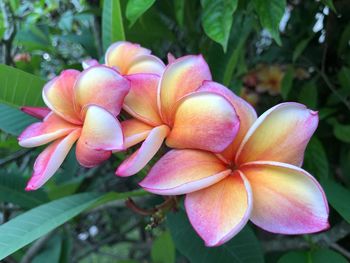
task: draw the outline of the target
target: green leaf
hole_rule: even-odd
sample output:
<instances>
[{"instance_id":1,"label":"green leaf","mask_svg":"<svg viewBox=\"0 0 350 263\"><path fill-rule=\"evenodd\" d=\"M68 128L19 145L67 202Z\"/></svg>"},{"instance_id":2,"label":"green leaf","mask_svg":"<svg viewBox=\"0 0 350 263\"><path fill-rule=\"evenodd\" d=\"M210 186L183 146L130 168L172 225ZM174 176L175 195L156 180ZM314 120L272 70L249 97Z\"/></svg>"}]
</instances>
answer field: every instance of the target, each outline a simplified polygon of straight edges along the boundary
<instances>
[{"instance_id":1,"label":"green leaf","mask_svg":"<svg viewBox=\"0 0 350 263\"><path fill-rule=\"evenodd\" d=\"M335 137L339 140L346 143L350 143L350 125L344 125L337 123L335 123L333 132L334 132Z\"/></svg>"},{"instance_id":2,"label":"green leaf","mask_svg":"<svg viewBox=\"0 0 350 263\"><path fill-rule=\"evenodd\" d=\"M126 16L129 21L130 21L130 27L136 22L139 17L140 17L154 4L155 0L128 0L128 1L126 9Z\"/></svg>"},{"instance_id":3,"label":"green leaf","mask_svg":"<svg viewBox=\"0 0 350 263\"><path fill-rule=\"evenodd\" d=\"M301 41L300 41L296 47L293 52L292 61L295 62L300 56L304 51L307 46L313 37L313 35L309 37L308 38Z\"/></svg>"},{"instance_id":4,"label":"green leaf","mask_svg":"<svg viewBox=\"0 0 350 263\"><path fill-rule=\"evenodd\" d=\"M93 205L95 203L101 198L101 194L93 193L84 193L70 196L50 202L23 213L10 221L0 226L0 259L2 259L26 245L59 226Z\"/></svg>"},{"instance_id":5,"label":"green leaf","mask_svg":"<svg viewBox=\"0 0 350 263\"><path fill-rule=\"evenodd\" d=\"M12 67L1 64L0 67L0 102L8 104L14 106L22 106L26 105L35 106L40 106L44 105L44 104L41 98L42 91L45 81L40 78L33 75L17 69Z\"/></svg>"},{"instance_id":6,"label":"green leaf","mask_svg":"<svg viewBox=\"0 0 350 263\"><path fill-rule=\"evenodd\" d=\"M35 256L31 262L32 263L47 263L49 258L50 259L50 263L58 263L60 262L60 258L62 247L62 236L60 235L55 235L54 237L49 240L42 251Z\"/></svg>"},{"instance_id":7,"label":"green leaf","mask_svg":"<svg viewBox=\"0 0 350 263\"><path fill-rule=\"evenodd\" d=\"M233 14L236 9L238 4L238 0L201 0L201 4L203 9L202 16L202 25L206 34L213 40L218 43L222 45L224 52L226 52L232 24L233 18Z\"/></svg>"},{"instance_id":8,"label":"green leaf","mask_svg":"<svg viewBox=\"0 0 350 263\"><path fill-rule=\"evenodd\" d=\"M263 254L258 242L252 230L247 226L238 234L228 242L218 247L209 248L204 246L204 242L200 238L195 232L190 224L184 211L182 210L167 216L168 226L172 235L177 250L186 257L188 258L191 263L230 263L234 262L247 263L255 263L264 262Z\"/></svg>"},{"instance_id":9,"label":"green leaf","mask_svg":"<svg viewBox=\"0 0 350 263\"><path fill-rule=\"evenodd\" d=\"M27 180L20 176L16 174L11 174L1 171L0 176L0 201L4 201L12 203L18 205L23 208L28 209L35 207L49 201L46 193L41 189L39 189L36 191L27 192L24 190L27 183Z\"/></svg>"},{"instance_id":10,"label":"green leaf","mask_svg":"<svg viewBox=\"0 0 350 263\"><path fill-rule=\"evenodd\" d=\"M337 13L336 9L334 5L333 0L321 0L323 4L329 7L333 12Z\"/></svg>"},{"instance_id":11,"label":"green leaf","mask_svg":"<svg viewBox=\"0 0 350 263\"><path fill-rule=\"evenodd\" d=\"M15 108L2 104L0 104L0 130L15 136L17 136L28 126L38 120L26 114Z\"/></svg>"},{"instance_id":12,"label":"green leaf","mask_svg":"<svg viewBox=\"0 0 350 263\"><path fill-rule=\"evenodd\" d=\"M310 108L315 108L317 107L318 93L317 87L314 81L311 81L302 86L298 101L303 104L307 105Z\"/></svg>"},{"instance_id":13,"label":"green leaf","mask_svg":"<svg viewBox=\"0 0 350 263\"><path fill-rule=\"evenodd\" d=\"M125 40L125 36L122 16L121 12L120 1L118 0L104 0L103 8L102 21L102 39L104 51L114 42L118 41Z\"/></svg>"},{"instance_id":14,"label":"green leaf","mask_svg":"<svg viewBox=\"0 0 350 263\"><path fill-rule=\"evenodd\" d=\"M153 243L151 251L151 255L152 263L175 263L175 247L170 234L167 230L161 234Z\"/></svg>"},{"instance_id":15,"label":"green leaf","mask_svg":"<svg viewBox=\"0 0 350 263\"><path fill-rule=\"evenodd\" d=\"M184 26L184 22L185 4L185 0L175 0L174 3L175 16L177 21L181 28L182 27Z\"/></svg>"},{"instance_id":16,"label":"green leaf","mask_svg":"<svg viewBox=\"0 0 350 263\"><path fill-rule=\"evenodd\" d=\"M310 173L318 178L327 179L329 174L329 166L327 156L324 148L321 142L317 137L313 137L310 141L306 149L305 154L305 159L303 167Z\"/></svg>"},{"instance_id":17,"label":"green leaf","mask_svg":"<svg viewBox=\"0 0 350 263\"><path fill-rule=\"evenodd\" d=\"M349 207L350 199L350 191L341 185L331 180L322 180L321 182L324 189L326 193L328 201L335 210L349 223L350 223L350 205Z\"/></svg>"},{"instance_id":18,"label":"green leaf","mask_svg":"<svg viewBox=\"0 0 350 263\"><path fill-rule=\"evenodd\" d=\"M350 68L346 67L342 67L338 74L337 73L337 78L342 88L342 89L346 90L349 95L350 93Z\"/></svg>"},{"instance_id":19,"label":"green leaf","mask_svg":"<svg viewBox=\"0 0 350 263\"><path fill-rule=\"evenodd\" d=\"M259 17L261 25L270 32L272 38L276 41L278 45L281 45L281 40L279 34L279 24L284 14L286 6L286 0L253 0L254 6L257 13Z\"/></svg>"},{"instance_id":20,"label":"green leaf","mask_svg":"<svg viewBox=\"0 0 350 263\"><path fill-rule=\"evenodd\" d=\"M282 256L278 261L278 263L296 263L294 262L303 263L327 263L331 262L344 263L348 262L346 258L345 258L340 254L332 250L328 249L318 249L311 251L289 252Z\"/></svg>"},{"instance_id":21,"label":"green leaf","mask_svg":"<svg viewBox=\"0 0 350 263\"><path fill-rule=\"evenodd\" d=\"M284 100L286 100L291 89L293 84L294 74L294 68L291 66L289 66L286 73L285 74L282 80L281 85L281 95Z\"/></svg>"}]
</instances>

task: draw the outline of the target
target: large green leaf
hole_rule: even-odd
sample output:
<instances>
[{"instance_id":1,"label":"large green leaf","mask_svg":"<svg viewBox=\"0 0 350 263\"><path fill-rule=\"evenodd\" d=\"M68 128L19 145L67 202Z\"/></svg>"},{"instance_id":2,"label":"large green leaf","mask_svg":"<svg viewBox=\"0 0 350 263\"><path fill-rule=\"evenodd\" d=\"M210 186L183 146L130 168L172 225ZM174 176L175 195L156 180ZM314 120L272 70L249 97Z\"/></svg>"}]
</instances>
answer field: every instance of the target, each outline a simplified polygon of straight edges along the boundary
<instances>
[{"instance_id":1,"label":"large green leaf","mask_svg":"<svg viewBox=\"0 0 350 263\"><path fill-rule=\"evenodd\" d=\"M167 230L161 234L153 243L151 251L151 255L152 261L154 263L174 263L175 261L175 247L170 234Z\"/></svg>"},{"instance_id":2,"label":"large green leaf","mask_svg":"<svg viewBox=\"0 0 350 263\"><path fill-rule=\"evenodd\" d=\"M349 190L341 185L331 180L322 180L321 182L324 189L326 193L328 201L335 210L349 223L350 223L350 190Z\"/></svg>"},{"instance_id":3,"label":"large green leaf","mask_svg":"<svg viewBox=\"0 0 350 263\"><path fill-rule=\"evenodd\" d=\"M4 201L13 203L22 207L28 209L35 207L49 201L49 200L45 192L40 189L36 191L28 192L25 191L26 181L23 177L16 174L10 174L0 171L0 201Z\"/></svg>"},{"instance_id":4,"label":"large green leaf","mask_svg":"<svg viewBox=\"0 0 350 263\"><path fill-rule=\"evenodd\" d=\"M213 40L218 43L222 45L225 53L226 51L228 42L232 24L233 18L233 14L237 8L238 0L201 0L201 4L203 9L202 18L202 23L205 33Z\"/></svg>"},{"instance_id":5,"label":"large green leaf","mask_svg":"<svg viewBox=\"0 0 350 263\"><path fill-rule=\"evenodd\" d=\"M138 18L142 16L143 12L144 13L154 4L155 0L129 0L127 4L126 11L126 16L129 21L130 21L130 27L136 22Z\"/></svg>"},{"instance_id":6,"label":"large green leaf","mask_svg":"<svg viewBox=\"0 0 350 263\"><path fill-rule=\"evenodd\" d=\"M281 45L281 40L279 34L279 24L282 18L285 11L286 5L286 0L253 0L254 6L256 11L258 15L262 26L269 31L273 39L280 45Z\"/></svg>"},{"instance_id":7,"label":"large green leaf","mask_svg":"<svg viewBox=\"0 0 350 263\"><path fill-rule=\"evenodd\" d=\"M43 102L41 98L42 91L45 81L38 77L12 67L1 64L0 67L0 102L8 104L15 106L21 106L25 105L29 106L42 106Z\"/></svg>"},{"instance_id":8,"label":"large green leaf","mask_svg":"<svg viewBox=\"0 0 350 263\"><path fill-rule=\"evenodd\" d=\"M0 130L15 136L17 136L29 125L38 120L26 114L15 108L2 104L0 104Z\"/></svg>"},{"instance_id":9,"label":"large green leaf","mask_svg":"<svg viewBox=\"0 0 350 263\"><path fill-rule=\"evenodd\" d=\"M335 137L341 141L346 143L350 143L350 125L345 125L337 123L335 123L334 126L334 133Z\"/></svg>"},{"instance_id":10,"label":"large green leaf","mask_svg":"<svg viewBox=\"0 0 350 263\"><path fill-rule=\"evenodd\" d=\"M264 262L262 251L256 238L252 230L247 226L237 235L230 241L218 247L210 248L204 246L204 243L195 232L190 224L184 211L182 210L173 214L169 214L167 218L169 227L176 247L178 251L189 259L191 263L230 263L234 262L245 263L255 263Z\"/></svg>"},{"instance_id":11,"label":"large green leaf","mask_svg":"<svg viewBox=\"0 0 350 263\"><path fill-rule=\"evenodd\" d=\"M329 166L327 157L326 152L321 142L317 137L313 137L310 141L307 147L305 154L304 168L314 176L321 179L326 179L328 178L329 170Z\"/></svg>"},{"instance_id":12,"label":"large green leaf","mask_svg":"<svg viewBox=\"0 0 350 263\"><path fill-rule=\"evenodd\" d=\"M120 0L104 0L103 8L102 21L102 41L104 50L106 50L111 43L118 41L125 40L125 36L122 16L120 4Z\"/></svg>"},{"instance_id":13,"label":"large green leaf","mask_svg":"<svg viewBox=\"0 0 350 263\"><path fill-rule=\"evenodd\" d=\"M318 249L311 251L289 252L282 256L278 261L278 263L330 263L328 262L344 263L349 262L340 254L336 253L336 252L329 249Z\"/></svg>"}]
</instances>

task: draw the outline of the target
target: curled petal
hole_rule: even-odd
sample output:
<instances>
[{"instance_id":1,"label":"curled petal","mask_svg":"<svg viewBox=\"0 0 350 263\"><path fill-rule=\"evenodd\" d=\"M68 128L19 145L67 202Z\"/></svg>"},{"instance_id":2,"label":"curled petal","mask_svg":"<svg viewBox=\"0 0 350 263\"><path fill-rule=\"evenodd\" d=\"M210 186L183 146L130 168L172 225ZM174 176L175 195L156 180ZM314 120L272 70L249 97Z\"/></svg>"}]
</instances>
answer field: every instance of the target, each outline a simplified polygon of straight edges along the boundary
<instances>
[{"instance_id":1,"label":"curled petal","mask_svg":"<svg viewBox=\"0 0 350 263\"><path fill-rule=\"evenodd\" d=\"M148 162L152 159L157 152L161 146L165 138L169 132L169 128L165 125L164 125L153 128L150 132L148 136L142 144L140 148L125 160L122 163L118 168L116 172L117 175L124 177L133 175L137 173L145 167Z\"/></svg>"},{"instance_id":2,"label":"curled petal","mask_svg":"<svg viewBox=\"0 0 350 263\"><path fill-rule=\"evenodd\" d=\"M305 149L309 140L316 129L318 124L318 113L308 109L304 105L297 103L282 103L272 108L261 115L249 130L243 140L238 150L236 158L236 163L241 164L246 162L267 160L287 163L299 166L301 166L303 159Z\"/></svg>"},{"instance_id":3,"label":"curled petal","mask_svg":"<svg viewBox=\"0 0 350 263\"><path fill-rule=\"evenodd\" d=\"M125 149L135 145L140 142L146 139L149 134L154 127L148 125L143 122L136 119L132 119L121 122L121 124L124 136L124 143Z\"/></svg>"},{"instance_id":4,"label":"curled petal","mask_svg":"<svg viewBox=\"0 0 350 263\"><path fill-rule=\"evenodd\" d=\"M134 117L143 121L151 125L156 126L160 125L162 122L158 112L157 99L157 89L159 81L159 76L152 74L134 74L127 77L130 82L130 91L125 98L123 108Z\"/></svg>"},{"instance_id":5,"label":"curled petal","mask_svg":"<svg viewBox=\"0 0 350 263\"><path fill-rule=\"evenodd\" d=\"M76 129L80 127L75 125L74 125L66 121L54 113L50 113L44 120L43 122L34 123L27 127L21 134L18 138L19 144L23 147L34 147L46 144L54 140L64 136L70 133Z\"/></svg>"},{"instance_id":6,"label":"curled petal","mask_svg":"<svg viewBox=\"0 0 350 263\"><path fill-rule=\"evenodd\" d=\"M99 65L99 62L95 59L86 59L88 60L84 60L82 63L83 70L84 69L86 69L93 66Z\"/></svg>"},{"instance_id":7,"label":"curled petal","mask_svg":"<svg viewBox=\"0 0 350 263\"><path fill-rule=\"evenodd\" d=\"M45 107L36 107L24 106L20 108L20 110L27 114L39 119L44 119L51 111L49 108Z\"/></svg>"},{"instance_id":8,"label":"curled petal","mask_svg":"<svg viewBox=\"0 0 350 263\"><path fill-rule=\"evenodd\" d=\"M202 86L197 91L202 91L213 92L221 95L225 97L233 106L240 120L240 125L239 130L235 138L232 143L222 154L229 162L234 160L234 157L240 144L248 130L257 119L257 115L253 107L247 102L233 93L233 92L224 86L218 83L210 81L205 81Z\"/></svg>"},{"instance_id":9,"label":"curled petal","mask_svg":"<svg viewBox=\"0 0 350 263\"><path fill-rule=\"evenodd\" d=\"M76 101L78 105L82 108L90 104L94 104L99 106L111 112L114 116L118 115L120 111L125 97L129 91L130 87L129 81L123 77L117 72L113 69L105 66L100 65L91 67L81 73L75 85L75 91Z\"/></svg>"},{"instance_id":10,"label":"curled petal","mask_svg":"<svg viewBox=\"0 0 350 263\"><path fill-rule=\"evenodd\" d=\"M171 122L172 116L171 116L173 108L178 100L184 96L196 90L201 85L204 80L211 80L211 74L208 66L204 59L201 55L196 56L194 55L191 55L183 57L177 59L168 65L162 75L159 88L159 97L160 103L161 113L163 120L167 123Z\"/></svg>"},{"instance_id":11,"label":"curled petal","mask_svg":"<svg viewBox=\"0 0 350 263\"><path fill-rule=\"evenodd\" d=\"M168 64L173 63L176 59L176 58L173 54L169 52L167 55L168 63Z\"/></svg>"},{"instance_id":12,"label":"curled petal","mask_svg":"<svg viewBox=\"0 0 350 263\"><path fill-rule=\"evenodd\" d=\"M124 148L123 144L124 142L122 129L120 124L118 120L111 114L103 108L95 105L88 106L88 107L79 143L82 143L91 148L98 150L121 150Z\"/></svg>"},{"instance_id":13,"label":"curled petal","mask_svg":"<svg viewBox=\"0 0 350 263\"><path fill-rule=\"evenodd\" d=\"M239 120L233 107L223 96L214 93L204 92L195 92L184 97L179 103L179 105L176 109L173 127L165 143L170 147L175 148L185 148L200 149L215 152L220 152L230 145L239 130Z\"/></svg>"},{"instance_id":14,"label":"curled petal","mask_svg":"<svg viewBox=\"0 0 350 263\"><path fill-rule=\"evenodd\" d=\"M209 187L186 195L185 206L187 214L192 225L201 238L205 241L205 246L218 246L228 241L240 231L246 224L249 219L252 207L252 193L249 183L243 175L236 171L234 174L225 178L219 182Z\"/></svg>"},{"instance_id":15,"label":"curled petal","mask_svg":"<svg viewBox=\"0 0 350 263\"><path fill-rule=\"evenodd\" d=\"M48 146L37 158L34 165L34 170L33 174L26 187L26 191L35 190L42 186L46 182L51 178L58 169L64 160L72 146L79 136L80 134L80 129L77 129L65 137L57 140Z\"/></svg>"},{"instance_id":16,"label":"curled petal","mask_svg":"<svg viewBox=\"0 0 350 263\"><path fill-rule=\"evenodd\" d=\"M76 107L74 99L74 85L77 79L80 74L80 72L76 70L65 70L57 77L48 82L44 87L42 96L45 103L48 107L58 115L66 120L75 124L81 124L80 115L79 116L80 109Z\"/></svg>"},{"instance_id":17,"label":"curled petal","mask_svg":"<svg viewBox=\"0 0 350 263\"><path fill-rule=\"evenodd\" d=\"M227 170L224 163L217 158L214 154L208 152L196 150L171 150L162 157L152 168L149 173L140 184L141 187L150 192L163 195L178 195L193 192L209 186L221 180L230 174L232 170Z\"/></svg>"},{"instance_id":18,"label":"curled petal","mask_svg":"<svg viewBox=\"0 0 350 263\"><path fill-rule=\"evenodd\" d=\"M160 76L163 72L165 67L164 63L158 58L156 56L150 55L141 55L139 56L138 56L130 63L129 68L127 74L145 73L149 73L156 74Z\"/></svg>"},{"instance_id":19,"label":"curled petal","mask_svg":"<svg viewBox=\"0 0 350 263\"><path fill-rule=\"evenodd\" d=\"M273 233L290 234L303 234L312 233L324 230L329 227L328 220L329 209L325 195L321 187L313 177L301 168L292 165L276 162L262 161L243 165L240 169L249 181L253 192L253 209L251 217L252 222L262 228Z\"/></svg>"},{"instance_id":20,"label":"curled petal","mask_svg":"<svg viewBox=\"0 0 350 263\"><path fill-rule=\"evenodd\" d=\"M147 49L142 47L138 44L134 44L129 42L124 41L120 41L113 44L107 49L105 56L105 61L106 65L110 66L117 67L119 71L122 75L129 74L128 72L131 65L135 58L141 55L147 55L151 54L151 51Z\"/></svg>"}]
</instances>

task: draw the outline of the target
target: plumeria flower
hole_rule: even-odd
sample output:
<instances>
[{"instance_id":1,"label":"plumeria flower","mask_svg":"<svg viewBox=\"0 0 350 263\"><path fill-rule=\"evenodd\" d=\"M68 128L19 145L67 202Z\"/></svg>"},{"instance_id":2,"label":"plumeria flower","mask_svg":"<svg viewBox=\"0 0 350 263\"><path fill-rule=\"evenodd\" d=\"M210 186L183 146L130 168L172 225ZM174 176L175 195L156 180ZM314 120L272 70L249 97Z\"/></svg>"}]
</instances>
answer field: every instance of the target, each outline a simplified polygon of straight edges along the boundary
<instances>
[{"instance_id":1,"label":"plumeria flower","mask_svg":"<svg viewBox=\"0 0 350 263\"><path fill-rule=\"evenodd\" d=\"M307 144L318 124L318 114L301 104L295 103L282 103L268 110L257 119L254 110L224 87L214 83L205 83L201 89L207 91L214 91L227 97L235 107L241 122L240 130L232 144L222 154L216 154L206 151L187 149L174 149L165 154L153 167L145 178L140 184L143 188L150 192L162 195L177 195L186 194L185 201L185 208L190 221L197 233L205 242L206 246L217 246L226 242L238 233L246 224L249 219L256 225L270 232L285 234L301 234L312 233L324 230L329 227L328 218L329 209L325 195L320 185L310 174L301 168L304 152Z\"/></svg>"},{"instance_id":2,"label":"plumeria flower","mask_svg":"<svg viewBox=\"0 0 350 263\"><path fill-rule=\"evenodd\" d=\"M120 74L125 75L129 75L139 73L151 73L161 75L165 67L164 63L158 58L156 56L152 55L150 50L140 46L140 45L124 41L120 41L111 45L107 50L105 56L105 63L107 66L114 67ZM95 66L99 64L97 60L91 59L83 62L82 64L84 69L85 69L91 66Z\"/></svg>"},{"instance_id":3,"label":"plumeria flower","mask_svg":"<svg viewBox=\"0 0 350 263\"><path fill-rule=\"evenodd\" d=\"M25 107L21 110L39 118L44 118L42 122L35 123L26 128L18 138L20 145L24 147L35 147L52 142L37 158L34 165L34 172L25 190L34 190L42 186L59 168L71 148L76 141L76 154L78 162L85 167L93 167L108 159L114 150L120 150L124 148L124 141L121 126L116 117L119 113L124 99L130 88L130 83L115 70L105 66L94 66L82 72L75 70L65 70L57 77L50 81L44 86L42 96L50 111L44 108Z\"/></svg>"},{"instance_id":4,"label":"plumeria flower","mask_svg":"<svg viewBox=\"0 0 350 263\"><path fill-rule=\"evenodd\" d=\"M116 174L120 176L129 176L137 173L150 161L159 149L166 138L166 145L173 148L184 148L199 149L218 153L224 150L234 139L239 129L239 120L234 108L224 96L211 91L202 90L198 91L204 81L211 81L211 76L209 68L202 56L191 55L173 60L166 68L161 76L149 74L136 74L127 76L131 84L131 89L125 99L123 108L134 118L121 122L125 138L126 147L130 147L143 141L141 147L137 150L118 167Z\"/></svg>"}]
</instances>

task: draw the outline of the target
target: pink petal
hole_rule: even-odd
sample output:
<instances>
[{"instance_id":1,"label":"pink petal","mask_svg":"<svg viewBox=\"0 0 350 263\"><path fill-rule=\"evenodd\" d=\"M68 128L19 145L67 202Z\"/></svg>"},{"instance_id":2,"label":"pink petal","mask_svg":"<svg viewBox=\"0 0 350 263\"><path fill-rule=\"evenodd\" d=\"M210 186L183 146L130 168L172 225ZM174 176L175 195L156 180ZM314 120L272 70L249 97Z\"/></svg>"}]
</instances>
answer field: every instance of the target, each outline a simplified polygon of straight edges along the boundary
<instances>
[{"instance_id":1,"label":"pink petal","mask_svg":"<svg viewBox=\"0 0 350 263\"><path fill-rule=\"evenodd\" d=\"M130 64L129 67L127 74L130 75L130 74L143 73L147 73L156 74L160 76L163 72L165 68L164 64L160 59L155 56L151 55L142 55L135 57Z\"/></svg>"},{"instance_id":2,"label":"pink petal","mask_svg":"<svg viewBox=\"0 0 350 263\"><path fill-rule=\"evenodd\" d=\"M230 161L233 161L238 148L240 144L248 130L257 119L257 115L253 107L247 102L233 93L233 92L224 86L218 83L210 81L205 81L202 86L197 91L202 91L213 92L221 95L225 97L233 106L240 120L240 127L238 133L235 138L231 145L222 153L225 158Z\"/></svg>"},{"instance_id":3,"label":"pink petal","mask_svg":"<svg viewBox=\"0 0 350 263\"><path fill-rule=\"evenodd\" d=\"M239 232L246 224L249 219L252 207L252 195L249 183L244 176L237 172L207 188L186 195L185 204L187 214L192 225L200 237L205 241L205 245L210 247L221 245L229 240Z\"/></svg>"},{"instance_id":4,"label":"pink petal","mask_svg":"<svg viewBox=\"0 0 350 263\"><path fill-rule=\"evenodd\" d=\"M161 125L152 129L146 139L142 144L140 148L125 160L122 163L118 168L116 172L117 175L124 177L133 175L137 173L144 168L147 164L154 156L160 148L165 138L169 132L169 128L165 125Z\"/></svg>"},{"instance_id":5,"label":"pink petal","mask_svg":"<svg viewBox=\"0 0 350 263\"><path fill-rule=\"evenodd\" d=\"M162 157L152 168L149 173L140 184L141 187L150 192L163 195L178 195L193 192L202 189L218 182L230 174L232 170L228 170L223 162L218 159L215 155L208 152L196 150L171 150Z\"/></svg>"},{"instance_id":6,"label":"pink petal","mask_svg":"<svg viewBox=\"0 0 350 263\"><path fill-rule=\"evenodd\" d=\"M20 108L20 110L27 114L39 119L44 119L51 111L49 108L45 107L36 107L24 106Z\"/></svg>"},{"instance_id":7,"label":"pink petal","mask_svg":"<svg viewBox=\"0 0 350 263\"><path fill-rule=\"evenodd\" d=\"M192 55L179 58L174 61L167 66L161 78L159 89L159 94L161 113L162 117L165 122L169 124L172 119L172 112L175 105L178 100L184 96L194 91L201 85L204 80L211 80L211 74L208 66L204 59L201 55L196 56Z\"/></svg>"},{"instance_id":8,"label":"pink petal","mask_svg":"<svg viewBox=\"0 0 350 263\"><path fill-rule=\"evenodd\" d=\"M43 145L66 135L70 133L79 127L68 122L63 119L54 113L50 113L42 122L33 123L24 130L18 138L19 144L23 147L34 147L38 146Z\"/></svg>"},{"instance_id":9,"label":"pink petal","mask_svg":"<svg viewBox=\"0 0 350 263\"><path fill-rule=\"evenodd\" d=\"M123 108L130 114L134 117L147 123L153 126L157 126L163 123L162 122L158 112L157 97L157 90L159 82L159 76L152 74L134 74L127 77L131 84L129 93L125 98Z\"/></svg>"},{"instance_id":10,"label":"pink petal","mask_svg":"<svg viewBox=\"0 0 350 263\"><path fill-rule=\"evenodd\" d=\"M64 70L59 76L53 79L46 84L43 89L43 99L46 105L53 111L58 115L66 120L75 124L81 124L80 114L80 108L77 108L74 101L74 85L77 79L80 74L80 72L76 70Z\"/></svg>"},{"instance_id":11,"label":"pink petal","mask_svg":"<svg viewBox=\"0 0 350 263\"><path fill-rule=\"evenodd\" d=\"M176 59L176 58L173 54L169 52L167 55L168 63L168 64L173 63Z\"/></svg>"},{"instance_id":12,"label":"pink petal","mask_svg":"<svg viewBox=\"0 0 350 263\"><path fill-rule=\"evenodd\" d=\"M296 103L282 103L272 108L261 115L249 130L243 140L237 153L236 159L236 163L240 164L253 161L260 161L264 160L288 163L294 165L301 166L305 149L309 140L316 129L318 124L318 113L308 109L304 105Z\"/></svg>"},{"instance_id":13,"label":"pink petal","mask_svg":"<svg viewBox=\"0 0 350 263\"><path fill-rule=\"evenodd\" d=\"M291 165L282 163L266 161L260 161L241 166L240 169L250 182L253 194L253 201L254 205L251 217L252 222L262 228L273 233L290 234L303 234L312 233L324 230L329 227L328 220L329 209L325 195L321 187L313 177L301 168Z\"/></svg>"},{"instance_id":14,"label":"pink petal","mask_svg":"<svg viewBox=\"0 0 350 263\"><path fill-rule=\"evenodd\" d=\"M125 140L124 143L125 149L126 149L137 144L146 139L149 134L154 127L148 125L143 122L136 119L131 119L121 122L121 124Z\"/></svg>"},{"instance_id":15,"label":"pink petal","mask_svg":"<svg viewBox=\"0 0 350 263\"><path fill-rule=\"evenodd\" d=\"M147 49L142 47L138 44L134 44L129 42L124 41L120 41L113 44L107 49L105 56L105 61L106 65L116 67L118 68L120 73L123 75L129 74L129 70L131 65L135 58L141 55L147 55L151 54L151 51ZM143 72L146 73L148 72Z\"/></svg>"},{"instance_id":16,"label":"pink petal","mask_svg":"<svg viewBox=\"0 0 350 263\"><path fill-rule=\"evenodd\" d=\"M98 61L95 59L86 59L88 60L84 60L82 63L83 70L84 69L86 69L93 66L100 65Z\"/></svg>"},{"instance_id":17,"label":"pink petal","mask_svg":"<svg viewBox=\"0 0 350 263\"><path fill-rule=\"evenodd\" d=\"M99 65L101 66L96 66L90 67L82 72L77 81L75 85L75 90L76 102L82 109L88 105L93 104L100 106L109 111L115 116L119 114L125 97L129 91L130 87L129 81L123 77L113 69L105 66Z\"/></svg>"},{"instance_id":18,"label":"pink petal","mask_svg":"<svg viewBox=\"0 0 350 263\"><path fill-rule=\"evenodd\" d=\"M26 187L26 191L35 190L39 188L53 176L63 162L69 151L80 134L80 129L77 129L65 137L57 140L48 146L37 158L34 165L34 171L31 178L28 183Z\"/></svg>"},{"instance_id":19,"label":"pink petal","mask_svg":"<svg viewBox=\"0 0 350 263\"><path fill-rule=\"evenodd\" d=\"M166 143L169 147L176 148L183 148L200 149L215 152L220 152L230 145L235 137L239 129L239 120L231 103L222 96L214 93L206 92L195 92L186 96L180 101L175 113L174 124L168 137Z\"/></svg>"}]
</instances>

